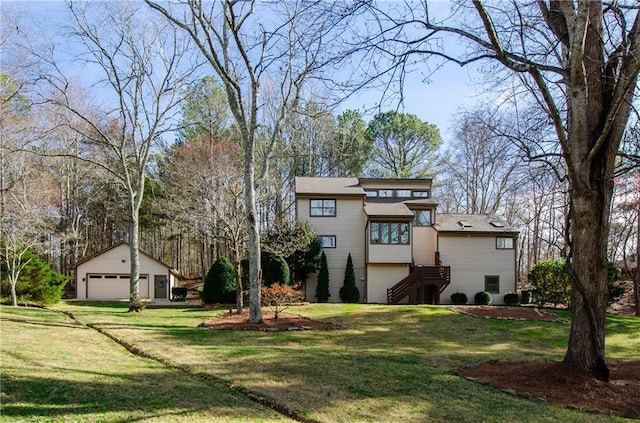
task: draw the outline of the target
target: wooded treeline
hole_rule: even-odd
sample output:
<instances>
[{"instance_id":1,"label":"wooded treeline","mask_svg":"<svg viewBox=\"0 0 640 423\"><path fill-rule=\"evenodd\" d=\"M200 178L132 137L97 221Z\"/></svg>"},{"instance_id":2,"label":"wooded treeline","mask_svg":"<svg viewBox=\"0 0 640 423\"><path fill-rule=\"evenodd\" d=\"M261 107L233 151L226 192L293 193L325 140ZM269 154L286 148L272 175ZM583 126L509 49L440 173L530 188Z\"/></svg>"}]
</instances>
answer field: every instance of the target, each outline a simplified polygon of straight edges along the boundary
<instances>
[{"instance_id":1,"label":"wooded treeline","mask_svg":"<svg viewBox=\"0 0 640 423\"><path fill-rule=\"evenodd\" d=\"M29 25L9 21L20 16L5 14L6 27L2 42L5 59L1 75L0 182L0 218L3 243L31 247L63 273L71 276L76 262L120 241L130 241L131 215L128 205L126 163L142 166L144 191L139 210L140 249L177 269L188 278L200 278L217 258L224 255L234 261L247 258L242 137L220 78L195 71L200 65L188 48L172 50L173 60L190 58L193 72L182 72L180 81L164 90L176 90L174 112L158 117L171 122L163 131L148 134L149 161L141 162L129 149L120 151L96 139L130 138L100 95L102 91L79 78L62 79L61 58L36 51L35 44L24 44L33 37ZM535 157L513 130L516 117L512 108L480 106L462 111L455 118L451 139L441 140L438 128L409 113L382 111L372 114L354 110L336 111L335 104L327 103L322 86L313 82L283 114L276 109L281 94L274 88L262 90L263 103L256 127L257 175L265 175L256 182L257 222L261 234L274 234L292 227L294 220L294 176L433 177L439 213L490 213L500 216L521 232L518 241L518 271L523 281L531 267L540 260L563 257L567 254L568 184L564 167L556 156ZM637 252L640 196L637 156L639 143L638 119L632 118L618 162L615 200L611 212L609 251L610 260L633 261ZM539 143L547 142L548 123L538 123ZM140 51L155 40L137 39ZM78 22L91 22L91 15L81 15L74 31L79 32ZM149 61L168 66L149 51ZM96 52L99 40L82 54ZM142 119L149 119L149 107L143 107ZM120 27L123 40L131 33ZM88 27L85 40L95 36ZM95 57L82 63L97 64ZM169 28L155 28L160 35Z\"/></svg>"}]
</instances>

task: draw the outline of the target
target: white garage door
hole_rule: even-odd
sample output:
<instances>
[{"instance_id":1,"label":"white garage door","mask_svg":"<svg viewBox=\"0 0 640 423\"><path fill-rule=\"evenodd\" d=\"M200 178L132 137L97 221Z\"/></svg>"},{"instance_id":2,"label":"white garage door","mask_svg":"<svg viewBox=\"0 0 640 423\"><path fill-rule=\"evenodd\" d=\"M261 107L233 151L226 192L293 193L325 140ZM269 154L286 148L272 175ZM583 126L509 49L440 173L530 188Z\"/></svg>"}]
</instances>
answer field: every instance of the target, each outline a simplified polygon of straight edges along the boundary
<instances>
[{"instance_id":1,"label":"white garage door","mask_svg":"<svg viewBox=\"0 0 640 423\"><path fill-rule=\"evenodd\" d=\"M100 274L88 274L87 293L87 299L128 299L129 295L130 275ZM140 298L149 298L149 290L148 275L140 275Z\"/></svg>"}]
</instances>

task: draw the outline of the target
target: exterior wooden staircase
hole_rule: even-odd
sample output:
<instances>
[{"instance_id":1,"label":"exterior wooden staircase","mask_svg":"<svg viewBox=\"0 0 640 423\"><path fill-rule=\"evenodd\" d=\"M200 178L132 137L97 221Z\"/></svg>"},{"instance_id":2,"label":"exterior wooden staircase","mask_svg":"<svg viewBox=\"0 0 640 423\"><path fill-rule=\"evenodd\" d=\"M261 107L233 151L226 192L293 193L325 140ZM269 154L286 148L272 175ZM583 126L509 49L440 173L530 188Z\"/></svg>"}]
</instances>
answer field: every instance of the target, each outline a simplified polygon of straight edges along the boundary
<instances>
[{"instance_id":1,"label":"exterior wooden staircase","mask_svg":"<svg viewBox=\"0 0 640 423\"><path fill-rule=\"evenodd\" d=\"M433 303L438 304L440 295L450 283L450 266L418 266L412 265L409 275L387 290L387 304L396 304L412 292L424 286L432 285L437 291L436 297Z\"/></svg>"}]
</instances>

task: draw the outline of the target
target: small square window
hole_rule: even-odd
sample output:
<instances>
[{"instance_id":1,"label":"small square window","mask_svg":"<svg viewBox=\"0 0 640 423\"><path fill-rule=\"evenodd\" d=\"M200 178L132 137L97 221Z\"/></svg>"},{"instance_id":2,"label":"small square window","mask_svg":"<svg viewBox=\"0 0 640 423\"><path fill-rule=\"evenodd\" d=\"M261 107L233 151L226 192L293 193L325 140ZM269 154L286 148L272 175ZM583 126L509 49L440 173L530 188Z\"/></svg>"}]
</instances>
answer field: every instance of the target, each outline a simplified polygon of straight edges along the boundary
<instances>
[{"instance_id":1,"label":"small square window","mask_svg":"<svg viewBox=\"0 0 640 423\"><path fill-rule=\"evenodd\" d=\"M414 225L417 226L431 226L431 211L429 210L416 210L415 213Z\"/></svg>"},{"instance_id":2,"label":"small square window","mask_svg":"<svg viewBox=\"0 0 640 423\"><path fill-rule=\"evenodd\" d=\"M319 236L322 248L336 248L336 236Z\"/></svg>"},{"instance_id":3,"label":"small square window","mask_svg":"<svg viewBox=\"0 0 640 423\"><path fill-rule=\"evenodd\" d=\"M509 237L497 237L496 240L496 248L499 249L514 249L514 239Z\"/></svg>"},{"instance_id":4,"label":"small square window","mask_svg":"<svg viewBox=\"0 0 640 423\"><path fill-rule=\"evenodd\" d=\"M493 293L498 293L500 292L499 285L499 276L485 276L485 285L484 289L486 292Z\"/></svg>"}]
</instances>

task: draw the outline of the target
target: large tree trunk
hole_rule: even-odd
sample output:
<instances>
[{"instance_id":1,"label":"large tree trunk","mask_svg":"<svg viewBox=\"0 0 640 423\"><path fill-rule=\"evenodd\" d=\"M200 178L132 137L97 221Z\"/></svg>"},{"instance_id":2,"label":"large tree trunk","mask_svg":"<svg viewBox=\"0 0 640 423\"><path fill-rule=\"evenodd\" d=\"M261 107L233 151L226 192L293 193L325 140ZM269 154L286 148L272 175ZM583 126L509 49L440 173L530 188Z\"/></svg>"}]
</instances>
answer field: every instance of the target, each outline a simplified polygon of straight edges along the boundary
<instances>
[{"instance_id":1,"label":"large tree trunk","mask_svg":"<svg viewBox=\"0 0 640 423\"><path fill-rule=\"evenodd\" d=\"M609 373L605 360L605 333L607 298L607 260L606 235L608 224L608 206L603 205L597 198L589 193L579 195L574 192L572 206L572 256L567 258L567 263L572 279L571 311L572 315L570 335L564 362L588 370L599 379L608 381Z\"/></svg>"}]
</instances>

